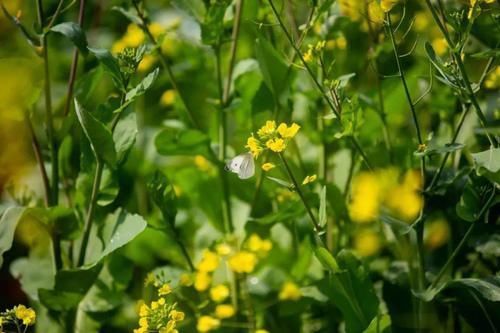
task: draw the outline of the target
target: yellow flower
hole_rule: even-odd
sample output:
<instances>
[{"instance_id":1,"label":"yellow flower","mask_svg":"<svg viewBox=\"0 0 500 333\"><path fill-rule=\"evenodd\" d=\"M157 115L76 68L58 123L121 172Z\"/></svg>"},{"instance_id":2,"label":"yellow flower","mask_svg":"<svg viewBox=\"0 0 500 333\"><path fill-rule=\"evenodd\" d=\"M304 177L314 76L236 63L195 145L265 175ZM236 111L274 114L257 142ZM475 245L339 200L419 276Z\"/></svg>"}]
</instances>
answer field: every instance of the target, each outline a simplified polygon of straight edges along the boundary
<instances>
[{"instance_id":1,"label":"yellow flower","mask_svg":"<svg viewBox=\"0 0 500 333\"><path fill-rule=\"evenodd\" d=\"M290 139L294 137L296 135L300 128L300 126L295 123L291 123L293 124L289 127L284 123L281 123L278 127L278 129L277 129L282 138L286 139Z\"/></svg>"},{"instance_id":2,"label":"yellow flower","mask_svg":"<svg viewBox=\"0 0 500 333\"><path fill-rule=\"evenodd\" d=\"M368 5L368 16L371 21L376 24L379 25L383 22L384 18L384 13L378 1L371 1Z\"/></svg>"},{"instance_id":3,"label":"yellow flower","mask_svg":"<svg viewBox=\"0 0 500 333\"><path fill-rule=\"evenodd\" d=\"M365 5L365 1L363 0L358 0L354 1L350 0L340 0L338 1L339 5L341 14L347 16L352 20L354 21L358 21L362 18L362 14L363 6Z\"/></svg>"},{"instance_id":4,"label":"yellow flower","mask_svg":"<svg viewBox=\"0 0 500 333\"><path fill-rule=\"evenodd\" d=\"M266 121L265 125L260 128L257 132L258 136L262 138L263 137L267 137L273 135L276 129L276 125L275 121Z\"/></svg>"},{"instance_id":5,"label":"yellow flower","mask_svg":"<svg viewBox=\"0 0 500 333\"><path fill-rule=\"evenodd\" d=\"M366 257L374 255L379 251L381 247L381 243L378 234L370 230L364 230L355 234L354 239L354 248L357 253L361 256Z\"/></svg>"},{"instance_id":6,"label":"yellow flower","mask_svg":"<svg viewBox=\"0 0 500 333\"><path fill-rule=\"evenodd\" d=\"M127 28L127 30L125 34L122 38L123 42L125 43L126 47L131 47L135 48L141 45L145 40L145 36L143 31L138 26L134 24L130 24Z\"/></svg>"},{"instance_id":7,"label":"yellow flower","mask_svg":"<svg viewBox=\"0 0 500 333\"><path fill-rule=\"evenodd\" d=\"M273 163L265 163L262 165L262 169L267 172L268 171L276 167L275 166Z\"/></svg>"},{"instance_id":8,"label":"yellow flower","mask_svg":"<svg viewBox=\"0 0 500 333\"><path fill-rule=\"evenodd\" d=\"M414 27L417 32L421 32L425 30L430 24L430 19L426 12L424 11L420 11L415 15L414 22Z\"/></svg>"},{"instance_id":9,"label":"yellow flower","mask_svg":"<svg viewBox=\"0 0 500 333\"><path fill-rule=\"evenodd\" d=\"M145 317L139 319L139 326L142 328L147 329L148 327L148 322L147 318L143 318Z\"/></svg>"},{"instance_id":10,"label":"yellow flower","mask_svg":"<svg viewBox=\"0 0 500 333\"><path fill-rule=\"evenodd\" d=\"M264 329L258 329L254 332L257 333L268 333L270 332Z\"/></svg>"},{"instance_id":11,"label":"yellow flower","mask_svg":"<svg viewBox=\"0 0 500 333\"><path fill-rule=\"evenodd\" d=\"M163 284L161 287L160 289L159 287L158 294L159 296L163 296L171 293L172 291L171 287L167 284Z\"/></svg>"},{"instance_id":12,"label":"yellow flower","mask_svg":"<svg viewBox=\"0 0 500 333\"><path fill-rule=\"evenodd\" d=\"M354 179L352 186L352 200L349 206L349 213L352 220L359 223L368 223L372 221L377 217L381 200L381 190L378 177L374 173L362 172Z\"/></svg>"},{"instance_id":13,"label":"yellow flower","mask_svg":"<svg viewBox=\"0 0 500 333\"><path fill-rule=\"evenodd\" d=\"M145 279L144 284L146 286L151 285L155 285L157 284L157 280L155 275L152 273L148 273Z\"/></svg>"},{"instance_id":14,"label":"yellow flower","mask_svg":"<svg viewBox=\"0 0 500 333\"><path fill-rule=\"evenodd\" d=\"M137 70L140 72L145 72L149 70L152 67L156 60L154 56L150 54L146 54L141 61L138 66Z\"/></svg>"},{"instance_id":15,"label":"yellow flower","mask_svg":"<svg viewBox=\"0 0 500 333\"><path fill-rule=\"evenodd\" d=\"M166 301L165 302L165 298L161 297L162 298L159 298L157 302L159 303L157 304L162 306L165 305Z\"/></svg>"},{"instance_id":16,"label":"yellow flower","mask_svg":"<svg viewBox=\"0 0 500 333\"><path fill-rule=\"evenodd\" d=\"M204 291L208 289L210 285L211 281L211 276L205 272L199 272L195 274L194 288L198 291Z\"/></svg>"},{"instance_id":17,"label":"yellow flower","mask_svg":"<svg viewBox=\"0 0 500 333\"><path fill-rule=\"evenodd\" d=\"M226 256L230 254L231 254L232 250L231 246L225 243L221 243L216 246L216 251L218 255L222 256Z\"/></svg>"},{"instance_id":18,"label":"yellow flower","mask_svg":"<svg viewBox=\"0 0 500 333\"><path fill-rule=\"evenodd\" d=\"M446 244L450 237L450 228L448 222L441 218L427 223L425 228L424 243L426 247L432 250L440 247Z\"/></svg>"},{"instance_id":19,"label":"yellow flower","mask_svg":"<svg viewBox=\"0 0 500 333\"><path fill-rule=\"evenodd\" d=\"M174 309L174 310L171 311L169 315L172 320L176 321L180 321L184 320L185 316L184 312L180 311L178 311Z\"/></svg>"},{"instance_id":20,"label":"yellow flower","mask_svg":"<svg viewBox=\"0 0 500 333\"><path fill-rule=\"evenodd\" d=\"M172 320L168 321L166 326L159 329L159 333L178 333L178 331L176 328L176 321Z\"/></svg>"},{"instance_id":21,"label":"yellow flower","mask_svg":"<svg viewBox=\"0 0 500 333\"><path fill-rule=\"evenodd\" d=\"M183 273L180 277L180 278L179 282L181 286L191 286L193 282L192 279L191 275L187 273Z\"/></svg>"},{"instance_id":22,"label":"yellow flower","mask_svg":"<svg viewBox=\"0 0 500 333\"><path fill-rule=\"evenodd\" d=\"M229 318L235 315L235 310L233 306L229 304L220 304L222 305L217 305L215 309L215 314L217 318L224 319Z\"/></svg>"},{"instance_id":23,"label":"yellow flower","mask_svg":"<svg viewBox=\"0 0 500 333\"><path fill-rule=\"evenodd\" d=\"M210 162L206 158L201 155L196 155L194 158L194 163L200 171L208 171L210 170L212 166Z\"/></svg>"},{"instance_id":24,"label":"yellow flower","mask_svg":"<svg viewBox=\"0 0 500 333\"><path fill-rule=\"evenodd\" d=\"M317 175L315 174L309 176L309 175L305 177L302 183L302 185L306 185L313 182L317 179Z\"/></svg>"},{"instance_id":25,"label":"yellow flower","mask_svg":"<svg viewBox=\"0 0 500 333\"><path fill-rule=\"evenodd\" d=\"M244 147L249 148L249 149L252 154L254 158L258 158L258 157L263 150L263 149L260 144L260 141L257 139L252 135L247 140L247 145Z\"/></svg>"},{"instance_id":26,"label":"yellow flower","mask_svg":"<svg viewBox=\"0 0 500 333\"><path fill-rule=\"evenodd\" d=\"M36 315L35 311L31 308L28 308L23 305L19 305L15 307L15 315L17 319L22 320L23 324L27 326L33 325L35 323L36 319Z\"/></svg>"},{"instance_id":27,"label":"yellow flower","mask_svg":"<svg viewBox=\"0 0 500 333\"><path fill-rule=\"evenodd\" d=\"M197 269L202 272L212 272L216 270L219 265L219 258L217 254L209 250L205 250L203 253L202 259L199 263Z\"/></svg>"},{"instance_id":28,"label":"yellow flower","mask_svg":"<svg viewBox=\"0 0 500 333\"><path fill-rule=\"evenodd\" d=\"M314 58L313 55L313 49L311 48L309 48L308 51L303 54L303 58L305 62L309 63L312 62L313 58Z\"/></svg>"},{"instance_id":29,"label":"yellow flower","mask_svg":"<svg viewBox=\"0 0 500 333\"><path fill-rule=\"evenodd\" d=\"M226 299L229 295L230 291L228 287L222 284L220 284L210 289L210 297L213 301L218 302L220 302Z\"/></svg>"},{"instance_id":30,"label":"yellow flower","mask_svg":"<svg viewBox=\"0 0 500 333\"><path fill-rule=\"evenodd\" d=\"M219 328L220 324L220 320L209 316L202 316L198 319L197 324L197 328L198 332L208 332L215 329Z\"/></svg>"},{"instance_id":31,"label":"yellow flower","mask_svg":"<svg viewBox=\"0 0 500 333\"><path fill-rule=\"evenodd\" d=\"M484 86L489 89L498 89L500 86L500 67L496 67L496 69L489 74L486 79L484 83Z\"/></svg>"},{"instance_id":32,"label":"yellow flower","mask_svg":"<svg viewBox=\"0 0 500 333\"><path fill-rule=\"evenodd\" d=\"M345 37L344 36L340 36L335 39L335 43L337 48L342 50L346 49L347 45L347 41Z\"/></svg>"},{"instance_id":33,"label":"yellow flower","mask_svg":"<svg viewBox=\"0 0 500 333\"><path fill-rule=\"evenodd\" d=\"M321 41L318 41L314 48L316 52L320 52L321 51L325 48L326 42L325 40Z\"/></svg>"},{"instance_id":34,"label":"yellow flower","mask_svg":"<svg viewBox=\"0 0 500 333\"><path fill-rule=\"evenodd\" d=\"M257 257L253 253L245 251L240 251L235 254L230 258L228 262L230 267L234 272L239 273L251 273L254 269L257 263Z\"/></svg>"},{"instance_id":35,"label":"yellow flower","mask_svg":"<svg viewBox=\"0 0 500 333\"><path fill-rule=\"evenodd\" d=\"M140 317L144 317L148 316L148 315L150 311L149 307L146 304L142 304L139 311L139 315Z\"/></svg>"},{"instance_id":36,"label":"yellow flower","mask_svg":"<svg viewBox=\"0 0 500 333\"><path fill-rule=\"evenodd\" d=\"M143 327L139 327L141 328L136 329L135 328L133 332L136 333L147 333L148 329Z\"/></svg>"},{"instance_id":37,"label":"yellow flower","mask_svg":"<svg viewBox=\"0 0 500 333\"><path fill-rule=\"evenodd\" d=\"M282 152L286 147L286 145L283 139L278 138L276 139L271 139L266 142L266 146L270 149L275 152Z\"/></svg>"},{"instance_id":38,"label":"yellow flower","mask_svg":"<svg viewBox=\"0 0 500 333\"><path fill-rule=\"evenodd\" d=\"M160 24L156 22L153 22L148 26L149 30L153 36L157 39L164 33L165 33L165 28Z\"/></svg>"},{"instance_id":39,"label":"yellow flower","mask_svg":"<svg viewBox=\"0 0 500 333\"><path fill-rule=\"evenodd\" d=\"M295 283L291 282L286 282L282 287L278 297L279 297L280 300L291 300L295 301L301 298L302 294L299 288Z\"/></svg>"},{"instance_id":40,"label":"yellow flower","mask_svg":"<svg viewBox=\"0 0 500 333\"><path fill-rule=\"evenodd\" d=\"M437 38L433 40L432 40L431 44L437 55L441 56L445 55L448 49L448 45L446 39L444 38Z\"/></svg>"},{"instance_id":41,"label":"yellow flower","mask_svg":"<svg viewBox=\"0 0 500 333\"><path fill-rule=\"evenodd\" d=\"M422 185L420 175L417 171L410 170L406 173L402 184L396 186L388 191L388 196L386 200L387 206L390 208L402 218L411 223L418 215L423 204L423 200L422 196L419 192Z\"/></svg>"},{"instance_id":42,"label":"yellow flower","mask_svg":"<svg viewBox=\"0 0 500 333\"><path fill-rule=\"evenodd\" d=\"M258 234L252 234L249 238L247 242L247 246L250 251L255 252L267 252L271 250L272 248L272 242L268 240L264 240L260 238Z\"/></svg>"},{"instance_id":43,"label":"yellow flower","mask_svg":"<svg viewBox=\"0 0 500 333\"><path fill-rule=\"evenodd\" d=\"M176 93L174 89L168 89L161 95L160 99L160 103L161 105L166 107L171 106L174 104L176 97Z\"/></svg>"},{"instance_id":44,"label":"yellow flower","mask_svg":"<svg viewBox=\"0 0 500 333\"><path fill-rule=\"evenodd\" d=\"M120 39L113 43L113 44L111 48L111 52L114 54L117 54L123 51L127 46L126 42L122 39Z\"/></svg>"},{"instance_id":45,"label":"yellow flower","mask_svg":"<svg viewBox=\"0 0 500 333\"><path fill-rule=\"evenodd\" d=\"M384 12L388 12L397 4L398 0L381 0L380 6L381 8Z\"/></svg>"}]
</instances>

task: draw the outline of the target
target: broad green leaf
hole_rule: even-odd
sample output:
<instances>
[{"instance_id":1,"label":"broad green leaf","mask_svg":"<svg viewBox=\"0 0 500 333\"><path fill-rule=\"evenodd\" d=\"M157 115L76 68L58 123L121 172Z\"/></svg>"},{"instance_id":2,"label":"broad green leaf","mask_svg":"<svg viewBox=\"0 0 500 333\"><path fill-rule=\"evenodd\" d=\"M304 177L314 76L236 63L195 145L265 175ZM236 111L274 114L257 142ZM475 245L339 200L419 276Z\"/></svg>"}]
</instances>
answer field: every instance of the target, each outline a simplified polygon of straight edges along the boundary
<instances>
[{"instance_id":1,"label":"broad green leaf","mask_svg":"<svg viewBox=\"0 0 500 333\"><path fill-rule=\"evenodd\" d=\"M457 215L464 220L471 222L477 221L491 204L491 199L494 194L494 190L491 185L488 184L486 180L476 179L471 179L465 186L459 202L457 203L456 208Z\"/></svg>"},{"instance_id":2,"label":"broad green leaf","mask_svg":"<svg viewBox=\"0 0 500 333\"><path fill-rule=\"evenodd\" d=\"M222 40L224 31L224 15L228 4L228 0L220 0L222 1L212 2L201 24L201 34L202 42L207 45L215 46L220 44Z\"/></svg>"},{"instance_id":3,"label":"broad green leaf","mask_svg":"<svg viewBox=\"0 0 500 333\"><path fill-rule=\"evenodd\" d=\"M15 231L20 220L25 212L25 207L14 207L6 210L3 214L0 220L0 268L3 263L3 254L11 248L14 237Z\"/></svg>"},{"instance_id":4,"label":"broad green leaf","mask_svg":"<svg viewBox=\"0 0 500 333\"><path fill-rule=\"evenodd\" d=\"M127 92L126 95L125 100L128 102L132 101L136 98L142 95L149 89L156 79L159 73L159 68L156 68L145 77L144 78L137 86Z\"/></svg>"},{"instance_id":5,"label":"broad green leaf","mask_svg":"<svg viewBox=\"0 0 500 333\"><path fill-rule=\"evenodd\" d=\"M85 55L88 53L87 44L87 40L84 32L79 25L73 22L63 22L52 27L49 31L60 33L67 37L78 49L81 53Z\"/></svg>"},{"instance_id":6,"label":"broad green leaf","mask_svg":"<svg viewBox=\"0 0 500 333\"><path fill-rule=\"evenodd\" d=\"M32 300L39 301L38 289L42 288L49 289L53 287L54 283L54 276L53 261L49 253L47 255L39 256L33 254L28 257L19 258L12 262L9 268L12 276L18 280L24 293L26 293Z\"/></svg>"},{"instance_id":7,"label":"broad green leaf","mask_svg":"<svg viewBox=\"0 0 500 333\"><path fill-rule=\"evenodd\" d=\"M319 215L319 224L322 228L326 225L327 221L327 202L326 198L327 196L326 192L327 192L326 186L323 186L322 190L320 194L320 198Z\"/></svg>"},{"instance_id":8,"label":"broad green leaf","mask_svg":"<svg viewBox=\"0 0 500 333\"><path fill-rule=\"evenodd\" d=\"M161 172L157 171L147 185L148 191L153 201L159 208L165 220L166 220L171 224L169 225L174 225L177 212L177 199L172 185L169 181L167 177L163 174Z\"/></svg>"},{"instance_id":9,"label":"broad green leaf","mask_svg":"<svg viewBox=\"0 0 500 333\"><path fill-rule=\"evenodd\" d=\"M299 288L303 297L308 297L313 299L319 302L324 303L328 301L328 297L321 292L316 286L309 286L305 287Z\"/></svg>"},{"instance_id":10,"label":"broad green leaf","mask_svg":"<svg viewBox=\"0 0 500 333\"><path fill-rule=\"evenodd\" d=\"M179 131L172 129L165 129L158 134L155 139L155 145L159 154L164 155L200 155L208 156L208 149L209 137L203 132L196 130L183 130Z\"/></svg>"},{"instance_id":11,"label":"broad green leaf","mask_svg":"<svg viewBox=\"0 0 500 333\"><path fill-rule=\"evenodd\" d=\"M84 109L75 98L75 109L78 119L85 134L89 141L95 157L104 161L111 167L115 167L117 158L116 155L115 146L111 132L107 129L105 125L99 121L89 112Z\"/></svg>"},{"instance_id":12,"label":"broad green leaf","mask_svg":"<svg viewBox=\"0 0 500 333\"><path fill-rule=\"evenodd\" d=\"M291 268L290 273L294 278L295 280L299 281L303 279L309 271L309 267L311 263L313 256L313 250L311 242L309 238L305 238L303 242L300 245L298 253L296 260L294 264Z\"/></svg>"},{"instance_id":13,"label":"broad green leaf","mask_svg":"<svg viewBox=\"0 0 500 333\"><path fill-rule=\"evenodd\" d=\"M116 6L112 7L113 8L111 9L120 13L124 16L131 22L139 26L143 25L142 24L142 22L139 16L136 15L135 11L128 10L122 7Z\"/></svg>"},{"instance_id":14,"label":"broad green leaf","mask_svg":"<svg viewBox=\"0 0 500 333\"><path fill-rule=\"evenodd\" d=\"M125 90L124 83L124 78L117 60L108 50L102 49L88 48L90 52L94 54L99 61L103 66L106 71L110 74L112 79L114 83L117 88L123 91Z\"/></svg>"},{"instance_id":15,"label":"broad green leaf","mask_svg":"<svg viewBox=\"0 0 500 333\"><path fill-rule=\"evenodd\" d=\"M489 150L473 154L471 154L474 161L474 163L477 174L482 175L494 182L500 183L500 148L491 148Z\"/></svg>"},{"instance_id":16,"label":"broad green leaf","mask_svg":"<svg viewBox=\"0 0 500 333\"><path fill-rule=\"evenodd\" d=\"M78 76L75 83L75 97L84 105L88 105L91 100L96 97L93 94L95 90L99 85L102 79L103 73L103 69L101 66L97 66L97 67L89 71Z\"/></svg>"},{"instance_id":17,"label":"broad green leaf","mask_svg":"<svg viewBox=\"0 0 500 333\"><path fill-rule=\"evenodd\" d=\"M113 140L115 145L115 149L117 154L117 163L122 164L125 162L130 151L134 145L136 141L136 137L138 132L137 127L136 113L131 112L126 115L122 115L121 119L118 123L113 133Z\"/></svg>"},{"instance_id":18,"label":"broad green leaf","mask_svg":"<svg viewBox=\"0 0 500 333\"><path fill-rule=\"evenodd\" d=\"M262 37L261 37L256 40L255 47L256 56L263 76L264 81L268 87L273 93L275 99L278 99L288 85L287 84L289 73L289 69L279 53L275 49L271 43Z\"/></svg>"},{"instance_id":19,"label":"broad green leaf","mask_svg":"<svg viewBox=\"0 0 500 333\"><path fill-rule=\"evenodd\" d=\"M378 314L371 322L369 326L362 332L365 333L390 333L391 331L391 319L389 315L388 314L384 314L380 315Z\"/></svg>"}]
</instances>

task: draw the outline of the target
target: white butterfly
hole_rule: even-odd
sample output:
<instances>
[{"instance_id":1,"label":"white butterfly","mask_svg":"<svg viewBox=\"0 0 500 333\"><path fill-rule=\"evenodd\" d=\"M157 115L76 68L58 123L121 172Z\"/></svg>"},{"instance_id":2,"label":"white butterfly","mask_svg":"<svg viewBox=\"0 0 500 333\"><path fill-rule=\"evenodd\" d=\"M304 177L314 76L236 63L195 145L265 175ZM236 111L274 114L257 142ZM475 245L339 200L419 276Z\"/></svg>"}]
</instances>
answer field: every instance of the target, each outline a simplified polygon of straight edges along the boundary
<instances>
[{"instance_id":1,"label":"white butterfly","mask_svg":"<svg viewBox=\"0 0 500 333\"><path fill-rule=\"evenodd\" d=\"M225 170L238 174L239 179L247 179L253 176L255 172L255 165L253 155L250 153L244 153L235 157L228 162L225 166Z\"/></svg>"}]
</instances>

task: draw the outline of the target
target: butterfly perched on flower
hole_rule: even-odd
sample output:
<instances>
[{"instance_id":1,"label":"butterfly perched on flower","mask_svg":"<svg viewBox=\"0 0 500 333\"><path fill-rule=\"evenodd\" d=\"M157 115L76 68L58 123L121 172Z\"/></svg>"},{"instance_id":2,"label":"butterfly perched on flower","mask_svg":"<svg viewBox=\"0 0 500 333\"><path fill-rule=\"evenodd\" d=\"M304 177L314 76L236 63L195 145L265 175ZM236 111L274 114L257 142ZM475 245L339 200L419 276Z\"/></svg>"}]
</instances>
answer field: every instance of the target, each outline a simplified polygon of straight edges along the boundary
<instances>
[{"instance_id":1,"label":"butterfly perched on flower","mask_svg":"<svg viewBox=\"0 0 500 333\"><path fill-rule=\"evenodd\" d=\"M225 166L225 170L238 174L239 179L246 179L250 178L254 175L255 171L255 165L253 155L250 153L245 153L238 155L229 161Z\"/></svg>"}]
</instances>

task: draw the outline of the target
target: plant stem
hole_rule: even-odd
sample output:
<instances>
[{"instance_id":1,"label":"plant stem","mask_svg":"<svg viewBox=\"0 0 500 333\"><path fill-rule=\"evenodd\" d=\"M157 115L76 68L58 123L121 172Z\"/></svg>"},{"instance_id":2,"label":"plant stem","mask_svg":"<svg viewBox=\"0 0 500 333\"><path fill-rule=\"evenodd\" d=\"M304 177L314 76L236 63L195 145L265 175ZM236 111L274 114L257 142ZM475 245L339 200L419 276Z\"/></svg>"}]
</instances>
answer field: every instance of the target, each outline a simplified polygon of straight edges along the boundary
<instances>
[{"instance_id":1,"label":"plant stem","mask_svg":"<svg viewBox=\"0 0 500 333\"><path fill-rule=\"evenodd\" d=\"M324 248L325 246L321 235L322 229L312 211L302 191L298 182L293 174L293 173L282 153L278 153L278 157L279 156L288 174L291 181L294 186L294 189L298 194L300 198L303 203L313 225L315 234L316 234L319 241Z\"/></svg>"},{"instance_id":2,"label":"plant stem","mask_svg":"<svg viewBox=\"0 0 500 333\"><path fill-rule=\"evenodd\" d=\"M87 248L93 220L96 208L97 208L97 198L99 191L101 181L104 167L103 161L99 157L96 160L96 166L93 184L89 206L85 223L84 228L84 232L81 245L78 259L77 264L78 267L84 265L85 261L86 252Z\"/></svg>"},{"instance_id":3,"label":"plant stem","mask_svg":"<svg viewBox=\"0 0 500 333\"><path fill-rule=\"evenodd\" d=\"M339 120L341 115L340 115L333 104L333 103L326 93L322 86L317 79L314 73L308 64L303 57L303 55L295 44L292 38L278 12L272 0L268 0L268 1L277 20L286 37L297 55L301 61L307 72L320 92L323 98L326 102L329 107ZM359 152L363 159L368 169L372 170L371 164L368 159L365 153L354 136L348 136L351 142L355 148Z\"/></svg>"},{"instance_id":4,"label":"plant stem","mask_svg":"<svg viewBox=\"0 0 500 333\"><path fill-rule=\"evenodd\" d=\"M70 108L72 99L74 86L76 79L76 73L78 65L79 55L78 48L74 47L72 60L68 82L68 86L66 99L63 113L64 117L68 115ZM78 23L81 28L83 26L86 0L80 0L80 4L78 18Z\"/></svg>"}]
</instances>

